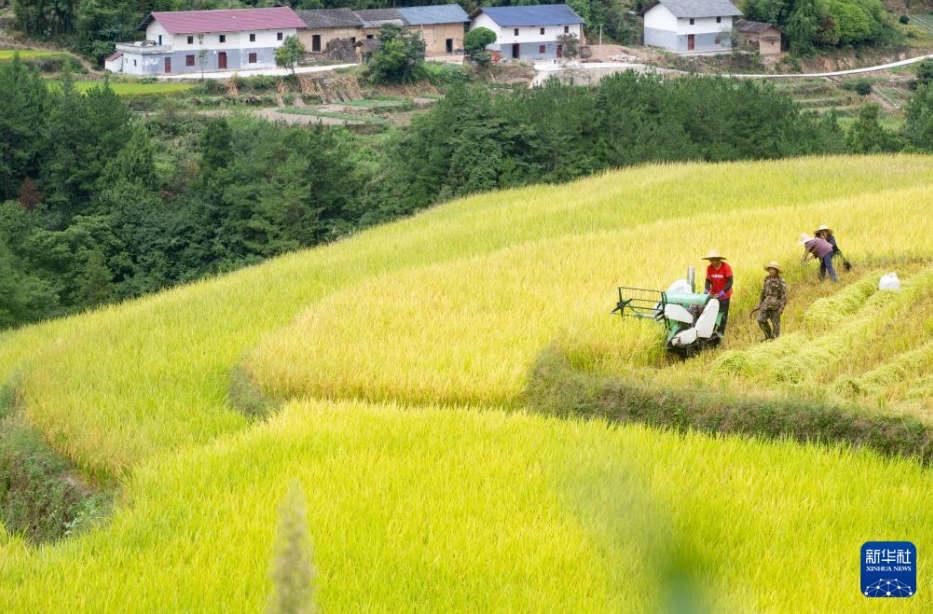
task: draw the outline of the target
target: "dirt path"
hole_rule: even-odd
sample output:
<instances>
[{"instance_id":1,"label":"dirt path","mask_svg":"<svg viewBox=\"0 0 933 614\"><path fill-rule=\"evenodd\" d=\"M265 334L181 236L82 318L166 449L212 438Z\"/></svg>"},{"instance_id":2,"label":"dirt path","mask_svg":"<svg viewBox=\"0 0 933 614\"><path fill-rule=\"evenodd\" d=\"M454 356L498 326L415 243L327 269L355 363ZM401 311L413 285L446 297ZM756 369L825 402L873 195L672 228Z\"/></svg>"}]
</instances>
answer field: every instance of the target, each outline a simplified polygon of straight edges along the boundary
<instances>
[{"instance_id":1,"label":"dirt path","mask_svg":"<svg viewBox=\"0 0 933 614\"><path fill-rule=\"evenodd\" d=\"M366 122L337 118L327 117L305 114L287 113L283 113L280 108L265 108L255 111L256 115L271 121L283 121L291 125L305 125L312 124L335 125L344 125L363 124ZM325 107L330 105L325 105L321 107L310 107L314 110L326 111Z\"/></svg>"},{"instance_id":2,"label":"dirt path","mask_svg":"<svg viewBox=\"0 0 933 614\"><path fill-rule=\"evenodd\" d=\"M552 76L558 76L562 73L575 73L586 80L588 73L596 82L602 76L616 72L631 70L642 72L655 71L661 73L690 74L684 71L658 68L642 62L636 56L626 54L623 61L601 60L597 61L571 62L541 61L534 64L536 74L531 86L539 85ZM905 66L933 58L933 53L895 62L861 68L815 73L744 74L740 73L725 73L721 75L740 79L823 78L831 78L878 72L884 72L897 67Z\"/></svg>"},{"instance_id":3,"label":"dirt path","mask_svg":"<svg viewBox=\"0 0 933 614\"><path fill-rule=\"evenodd\" d=\"M306 125L310 124L337 125L362 124L366 122L304 114L283 113L280 108L262 108L260 109L215 109L194 111L194 114L209 117L220 117L229 116L239 112L244 112L252 114L270 121L283 121L291 125Z\"/></svg>"}]
</instances>

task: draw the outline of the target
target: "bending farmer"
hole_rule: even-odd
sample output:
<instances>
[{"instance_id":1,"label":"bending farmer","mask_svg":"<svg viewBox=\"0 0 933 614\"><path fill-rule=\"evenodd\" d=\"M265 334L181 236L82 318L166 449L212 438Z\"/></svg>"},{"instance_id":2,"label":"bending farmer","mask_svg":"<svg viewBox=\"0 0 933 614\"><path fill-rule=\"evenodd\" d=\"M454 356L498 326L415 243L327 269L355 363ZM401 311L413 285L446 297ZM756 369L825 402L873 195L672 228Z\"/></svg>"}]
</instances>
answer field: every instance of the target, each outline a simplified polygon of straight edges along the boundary
<instances>
[{"instance_id":1,"label":"bending farmer","mask_svg":"<svg viewBox=\"0 0 933 614\"><path fill-rule=\"evenodd\" d=\"M833 247L833 257L839 256L843 263L843 267L845 271L851 270L851 265L842 252L833 233L832 229L825 225L821 225L814 233L815 238L820 238L828 242Z\"/></svg>"},{"instance_id":2,"label":"bending farmer","mask_svg":"<svg viewBox=\"0 0 933 614\"><path fill-rule=\"evenodd\" d=\"M811 256L815 257L821 262L820 271L820 280L824 281L827 271L834 283L838 283L838 279L834 270L832 262L833 249L831 244L824 240L819 238L814 238L804 233L800 235L798 243L804 246L805 251L803 261L806 262Z\"/></svg>"},{"instance_id":3,"label":"bending farmer","mask_svg":"<svg viewBox=\"0 0 933 614\"><path fill-rule=\"evenodd\" d=\"M780 267L777 262L772 261L765 268L769 275L765 277L761 293L757 320L765 335L765 341L779 337L781 332L781 316L786 306L787 300L787 289L786 282L780 276Z\"/></svg>"},{"instance_id":4,"label":"bending farmer","mask_svg":"<svg viewBox=\"0 0 933 614\"><path fill-rule=\"evenodd\" d=\"M724 335L727 323L730 300L733 293L733 273L730 265L725 262L726 258L720 255L717 250L711 250L704 259L709 261L706 274L705 292L718 299L720 304L721 323L717 331Z\"/></svg>"}]
</instances>

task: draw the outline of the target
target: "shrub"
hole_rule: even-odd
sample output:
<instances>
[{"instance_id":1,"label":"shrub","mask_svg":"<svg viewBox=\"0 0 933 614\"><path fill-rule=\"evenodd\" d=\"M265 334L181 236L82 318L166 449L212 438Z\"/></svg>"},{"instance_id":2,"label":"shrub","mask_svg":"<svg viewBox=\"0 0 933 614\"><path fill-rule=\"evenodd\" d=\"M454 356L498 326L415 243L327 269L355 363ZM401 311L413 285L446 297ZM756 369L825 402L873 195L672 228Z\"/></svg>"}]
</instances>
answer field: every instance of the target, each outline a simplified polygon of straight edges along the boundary
<instances>
[{"instance_id":1,"label":"shrub","mask_svg":"<svg viewBox=\"0 0 933 614\"><path fill-rule=\"evenodd\" d=\"M51 449L41 436L30 428L18 413L13 413L0 420L0 518L7 529L22 534L33 543L52 541L91 526L105 516L110 497L104 492L89 489L73 474L68 463ZM4 396L11 397L12 393L7 388ZM9 398L2 402L9 406Z\"/></svg>"},{"instance_id":2,"label":"shrub","mask_svg":"<svg viewBox=\"0 0 933 614\"><path fill-rule=\"evenodd\" d=\"M426 62L423 66L425 77L431 85L441 88L466 81L466 73L463 69L462 65L457 65L432 62Z\"/></svg>"},{"instance_id":3,"label":"shrub","mask_svg":"<svg viewBox=\"0 0 933 614\"><path fill-rule=\"evenodd\" d=\"M367 80L373 84L388 84L411 83L421 80L424 76L425 43L419 34L404 31L401 27L389 24L382 27L379 34L379 47L372 55L366 67L365 75Z\"/></svg>"}]
</instances>

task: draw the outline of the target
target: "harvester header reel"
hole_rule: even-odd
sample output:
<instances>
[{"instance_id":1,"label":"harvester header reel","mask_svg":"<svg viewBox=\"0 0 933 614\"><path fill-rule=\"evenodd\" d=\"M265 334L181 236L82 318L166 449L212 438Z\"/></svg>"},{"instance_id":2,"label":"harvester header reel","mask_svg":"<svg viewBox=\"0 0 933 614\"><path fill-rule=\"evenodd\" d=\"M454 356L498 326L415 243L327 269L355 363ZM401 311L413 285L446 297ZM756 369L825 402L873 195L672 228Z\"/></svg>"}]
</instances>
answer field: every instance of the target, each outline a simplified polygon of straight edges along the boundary
<instances>
[{"instance_id":1,"label":"harvester header reel","mask_svg":"<svg viewBox=\"0 0 933 614\"><path fill-rule=\"evenodd\" d=\"M623 317L627 315L632 317L653 319L659 321L663 320L663 313L665 302L665 293L661 291L629 287L619 287L619 301L612 313L620 312Z\"/></svg>"}]
</instances>

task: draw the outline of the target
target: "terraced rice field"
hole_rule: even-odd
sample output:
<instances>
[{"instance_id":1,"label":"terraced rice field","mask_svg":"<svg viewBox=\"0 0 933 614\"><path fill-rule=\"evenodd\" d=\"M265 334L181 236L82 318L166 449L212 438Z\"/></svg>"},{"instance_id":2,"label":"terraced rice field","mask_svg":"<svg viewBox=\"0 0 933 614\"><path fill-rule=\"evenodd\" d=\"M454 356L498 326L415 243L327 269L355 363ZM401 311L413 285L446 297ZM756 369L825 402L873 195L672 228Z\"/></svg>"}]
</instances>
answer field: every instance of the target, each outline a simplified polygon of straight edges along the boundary
<instances>
[{"instance_id":1,"label":"terraced rice field","mask_svg":"<svg viewBox=\"0 0 933 614\"><path fill-rule=\"evenodd\" d=\"M0 381L13 381L26 419L89 476L121 488L114 517L90 531L38 549L0 530L0 612L255 612L268 602L278 504L296 481L305 493L317 578L316 601L322 611L842 612L929 611L933 603L924 569L915 596L890 604L864 598L859 585L859 547L870 540L911 540L922 554L933 549L933 477L919 462L841 446L704 435L539 415L523 400L531 369L542 352L560 351L581 371L650 381L684 393L703 381L735 395L833 396L878 412L903 412L926 420L933 372L931 288L933 157L814 158L770 163L643 166L560 186L536 187L467 198L327 247L290 255L248 270L88 314L0 335ZM617 285L665 288L713 246L728 255L736 274L733 320L724 349L685 363L672 363L658 350L662 332L650 324L609 317ZM782 261L792 293L781 341L764 345L746 313L756 305L765 262ZM798 234L830 223L855 268L838 287L818 283L815 270L799 263ZM266 419L249 418L240 411L243 383L272 403ZM876 279L887 270L900 271L905 287L897 294L878 293Z\"/></svg>"}]
</instances>

